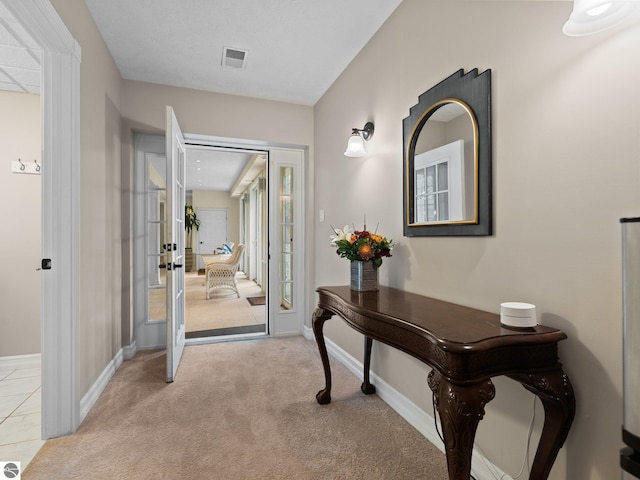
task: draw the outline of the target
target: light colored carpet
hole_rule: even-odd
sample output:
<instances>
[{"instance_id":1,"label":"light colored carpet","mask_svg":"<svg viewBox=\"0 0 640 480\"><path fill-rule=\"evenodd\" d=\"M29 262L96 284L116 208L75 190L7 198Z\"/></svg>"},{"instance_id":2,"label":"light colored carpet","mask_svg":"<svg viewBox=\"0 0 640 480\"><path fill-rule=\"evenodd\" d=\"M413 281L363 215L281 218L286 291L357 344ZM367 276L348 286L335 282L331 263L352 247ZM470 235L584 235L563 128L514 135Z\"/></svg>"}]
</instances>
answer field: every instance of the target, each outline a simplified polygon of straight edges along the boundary
<instances>
[{"instance_id":1,"label":"light colored carpet","mask_svg":"<svg viewBox=\"0 0 640 480\"><path fill-rule=\"evenodd\" d=\"M22 475L23 479L216 479L293 479L297 480L358 479L447 479L445 455L430 443L376 395L366 396L360 392L360 381L336 361L332 361L333 379L333 403L321 406L316 403L315 394L325 383L316 344L301 337L187 346L174 383L165 384L165 357L163 352L140 352L134 359L124 362L75 434L47 441Z\"/></svg>"}]
</instances>

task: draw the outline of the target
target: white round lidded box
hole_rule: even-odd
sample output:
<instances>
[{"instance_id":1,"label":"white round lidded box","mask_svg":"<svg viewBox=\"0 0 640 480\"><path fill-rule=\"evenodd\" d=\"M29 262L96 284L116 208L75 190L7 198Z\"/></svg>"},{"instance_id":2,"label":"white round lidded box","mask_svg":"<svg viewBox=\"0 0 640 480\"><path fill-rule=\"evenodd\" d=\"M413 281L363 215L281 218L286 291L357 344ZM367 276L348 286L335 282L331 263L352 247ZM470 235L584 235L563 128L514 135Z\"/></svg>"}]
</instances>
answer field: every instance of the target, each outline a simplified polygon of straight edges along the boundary
<instances>
[{"instance_id":1,"label":"white round lidded box","mask_svg":"<svg viewBox=\"0 0 640 480\"><path fill-rule=\"evenodd\" d=\"M532 304L519 302L505 302L501 304L501 314L500 318L501 324L508 327L521 328L528 328L535 327L537 323L536 307Z\"/></svg>"}]
</instances>

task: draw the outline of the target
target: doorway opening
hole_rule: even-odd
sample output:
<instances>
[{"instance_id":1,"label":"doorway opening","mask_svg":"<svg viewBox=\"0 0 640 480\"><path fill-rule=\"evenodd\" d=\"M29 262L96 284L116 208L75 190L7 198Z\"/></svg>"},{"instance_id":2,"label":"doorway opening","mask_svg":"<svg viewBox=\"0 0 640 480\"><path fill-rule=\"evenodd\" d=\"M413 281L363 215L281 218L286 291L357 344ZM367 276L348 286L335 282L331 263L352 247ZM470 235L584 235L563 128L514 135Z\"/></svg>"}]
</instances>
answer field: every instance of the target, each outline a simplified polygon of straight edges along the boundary
<instances>
[{"instance_id":1,"label":"doorway opening","mask_svg":"<svg viewBox=\"0 0 640 480\"><path fill-rule=\"evenodd\" d=\"M187 143L187 204L192 207L198 225L187 239L186 247L192 250L193 266L186 271L186 338L190 340L262 335L268 335L268 320L267 234L268 230L267 199L268 151L243 149Z\"/></svg>"},{"instance_id":2,"label":"doorway opening","mask_svg":"<svg viewBox=\"0 0 640 480\"><path fill-rule=\"evenodd\" d=\"M184 264L185 322L185 337L189 344L267 335L269 326L267 310L268 286L267 265L268 205L266 187L268 151L222 147L185 141L185 259ZM145 218L144 222L136 222L141 237L136 263L144 273L146 294L144 303L137 302L136 320L136 340L141 349L160 347L164 343L163 332L166 321L167 287L166 232L166 160L164 136L136 134L136 186L145 202L138 202L136 209L138 218ZM147 259L144 265L138 259L142 257Z\"/></svg>"}]
</instances>

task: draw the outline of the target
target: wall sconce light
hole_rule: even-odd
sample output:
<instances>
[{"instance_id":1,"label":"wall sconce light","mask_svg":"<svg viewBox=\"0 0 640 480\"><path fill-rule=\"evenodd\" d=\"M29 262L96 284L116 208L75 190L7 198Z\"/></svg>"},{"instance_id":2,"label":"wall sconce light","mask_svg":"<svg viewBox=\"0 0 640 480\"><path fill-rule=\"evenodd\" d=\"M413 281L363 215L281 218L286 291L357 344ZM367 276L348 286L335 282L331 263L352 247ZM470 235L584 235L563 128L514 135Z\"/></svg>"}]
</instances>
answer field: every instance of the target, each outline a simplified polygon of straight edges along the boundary
<instances>
[{"instance_id":1,"label":"wall sconce light","mask_svg":"<svg viewBox=\"0 0 640 480\"><path fill-rule=\"evenodd\" d=\"M637 6L637 0L574 0L573 10L568 20L564 25L562 30L565 35L570 36L584 36L599 33L622 22Z\"/></svg>"},{"instance_id":2,"label":"wall sconce light","mask_svg":"<svg viewBox=\"0 0 640 480\"><path fill-rule=\"evenodd\" d=\"M374 124L371 122L367 122L363 129L353 128L351 137L349 139L347 148L343 155L350 157L361 157L367 154L364 144L364 140L368 141L372 138L374 130ZM359 134L362 133L362 136Z\"/></svg>"}]
</instances>

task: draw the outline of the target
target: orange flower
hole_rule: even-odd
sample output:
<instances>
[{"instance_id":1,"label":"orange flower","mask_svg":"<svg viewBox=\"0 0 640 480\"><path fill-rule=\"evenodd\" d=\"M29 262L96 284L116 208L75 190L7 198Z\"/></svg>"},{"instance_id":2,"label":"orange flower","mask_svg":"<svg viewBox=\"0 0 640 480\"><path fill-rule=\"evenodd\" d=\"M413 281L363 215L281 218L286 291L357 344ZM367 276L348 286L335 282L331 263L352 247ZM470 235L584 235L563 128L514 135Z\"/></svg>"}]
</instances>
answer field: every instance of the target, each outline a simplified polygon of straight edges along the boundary
<instances>
[{"instance_id":1,"label":"orange flower","mask_svg":"<svg viewBox=\"0 0 640 480\"><path fill-rule=\"evenodd\" d=\"M370 244L366 243L363 243L359 248L358 253L362 259L366 261L370 259L374 256L374 252Z\"/></svg>"},{"instance_id":2,"label":"orange flower","mask_svg":"<svg viewBox=\"0 0 640 480\"><path fill-rule=\"evenodd\" d=\"M350 244L352 244L356 242L357 238L355 235L351 234L348 240Z\"/></svg>"}]
</instances>

